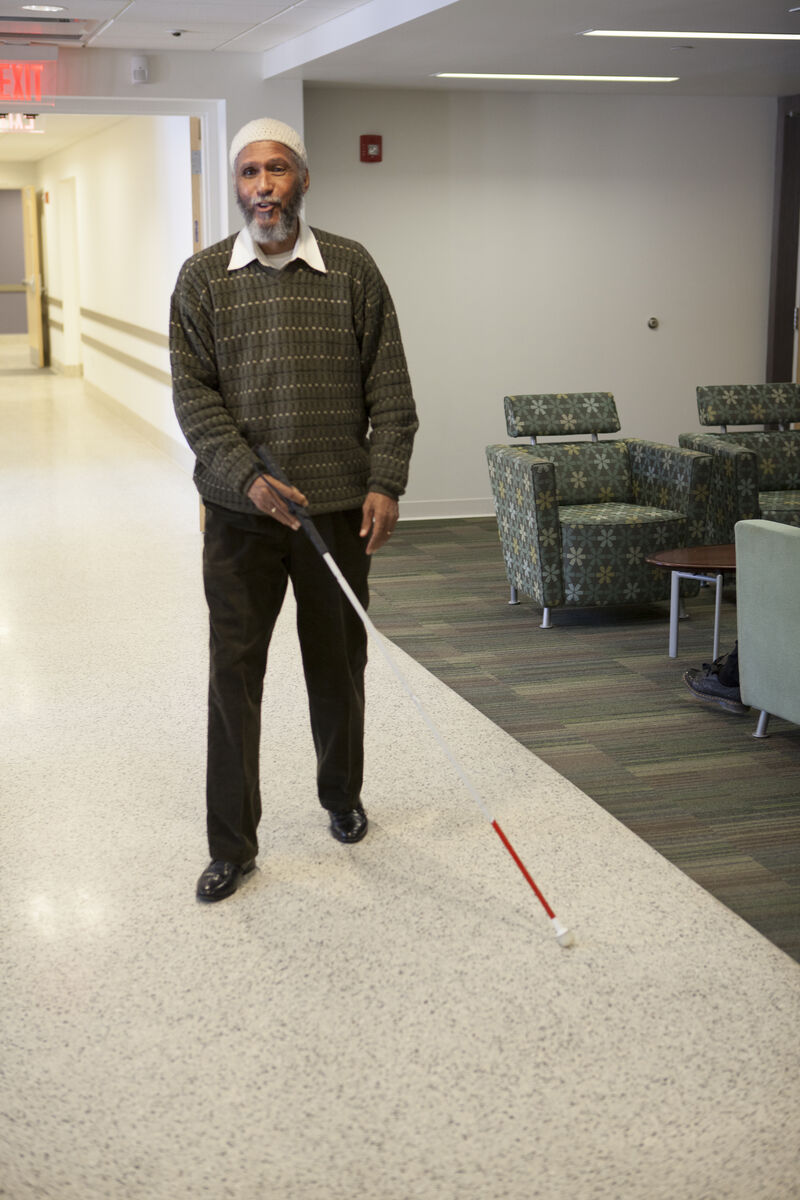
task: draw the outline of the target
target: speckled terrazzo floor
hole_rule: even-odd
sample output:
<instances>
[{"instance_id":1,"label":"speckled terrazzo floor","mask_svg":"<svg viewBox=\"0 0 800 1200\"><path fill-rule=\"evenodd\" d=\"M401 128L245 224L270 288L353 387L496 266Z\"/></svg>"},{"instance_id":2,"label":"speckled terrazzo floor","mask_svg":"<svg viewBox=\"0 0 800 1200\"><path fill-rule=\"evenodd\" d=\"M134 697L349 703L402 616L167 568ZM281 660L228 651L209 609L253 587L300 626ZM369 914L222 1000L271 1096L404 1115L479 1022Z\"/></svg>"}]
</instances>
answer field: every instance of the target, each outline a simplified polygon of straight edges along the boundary
<instances>
[{"instance_id":1,"label":"speckled terrazzo floor","mask_svg":"<svg viewBox=\"0 0 800 1200\"><path fill-rule=\"evenodd\" d=\"M546 917L375 649L369 666L368 839L351 849L333 842L314 798L314 774L289 606L276 634L265 714L265 814L260 868L231 900L211 907L193 901L194 881L206 860L202 814L205 652L196 503L188 476L84 396L79 381L0 374L0 645L4 694L0 758L0 1196L21 1200L532 1200L783 1200L800 1195L798 1151L800 968L573 787L399 651L393 654L562 919L576 931L575 949L560 950Z\"/></svg>"}]
</instances>

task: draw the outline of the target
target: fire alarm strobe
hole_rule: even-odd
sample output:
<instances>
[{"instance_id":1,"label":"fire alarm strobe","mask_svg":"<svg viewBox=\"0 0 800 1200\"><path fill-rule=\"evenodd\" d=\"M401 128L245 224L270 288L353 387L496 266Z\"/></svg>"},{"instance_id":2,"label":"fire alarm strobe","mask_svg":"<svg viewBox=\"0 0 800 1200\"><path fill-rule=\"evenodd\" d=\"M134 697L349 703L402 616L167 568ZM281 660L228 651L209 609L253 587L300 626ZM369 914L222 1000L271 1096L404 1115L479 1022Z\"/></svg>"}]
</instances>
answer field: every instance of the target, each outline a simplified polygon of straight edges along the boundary
<instances>
[{"instance_id":1,"label":"fire alarm strobe","mask_svg":"<svg viewBox=\"0 0 800 1200\"><path fill-rule=\"evenodd\" d=\"M382 136L375 134L366 134L360 136L360 162L382 162Z\"/></svg>"}]
</instances>

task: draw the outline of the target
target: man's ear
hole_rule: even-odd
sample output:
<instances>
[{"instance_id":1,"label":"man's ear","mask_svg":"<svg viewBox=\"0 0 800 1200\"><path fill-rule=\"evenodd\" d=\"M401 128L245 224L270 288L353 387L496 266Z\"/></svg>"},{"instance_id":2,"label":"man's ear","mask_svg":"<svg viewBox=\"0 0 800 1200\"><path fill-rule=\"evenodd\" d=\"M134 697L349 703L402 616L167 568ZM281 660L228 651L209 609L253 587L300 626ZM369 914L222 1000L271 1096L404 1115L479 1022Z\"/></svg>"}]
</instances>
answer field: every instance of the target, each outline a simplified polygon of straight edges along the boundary
<instances>
[{"instance_id":1,"label":"man's ear","mask_svg":"<svg viewBox=\"0 0 800 1200\"><path fill-rule=\"evenodd\" d=\"M308 191L310 184L310 176L308 170L306 170L303 185L303 191L304 193Z\"/></svg>"}]
</instances>

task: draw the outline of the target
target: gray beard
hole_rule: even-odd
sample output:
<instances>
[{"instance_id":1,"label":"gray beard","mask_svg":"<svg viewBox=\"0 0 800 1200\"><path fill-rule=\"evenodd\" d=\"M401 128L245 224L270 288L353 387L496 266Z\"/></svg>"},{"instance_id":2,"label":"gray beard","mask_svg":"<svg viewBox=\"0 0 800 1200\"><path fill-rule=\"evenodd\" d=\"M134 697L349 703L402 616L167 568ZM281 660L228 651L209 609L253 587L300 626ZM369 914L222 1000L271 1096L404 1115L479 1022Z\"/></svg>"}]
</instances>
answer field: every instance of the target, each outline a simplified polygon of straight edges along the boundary
<instances>
[{"instance_id":1,"label":"gray beard","mask_svg":"<svg viewBox=\"0 0 800 1200\"><path fill-rule=\"evenodd\" d=\"M247 228L254 242L261 245L266 245L283 242L291 236L294 230L296 217L283 209L276 224L266 229L258 223L257 218L253 217L247 221Z\"/></svg>"},{"instance_id":2,"label":"gray beard","mask_svg":"<svg viewBox=\"0 0 800 1200\"><path fill-rule=\"evenodd\" d=\"M295 190L288 196L275 224L266 229L260 225L248 206L243 204L237 190L237 204L245 219L247 228L254 242L261 245L268 245L285 241L292 236L303 203L304 195L302 188L299 183Z\"/></svg>"}]
</instances>

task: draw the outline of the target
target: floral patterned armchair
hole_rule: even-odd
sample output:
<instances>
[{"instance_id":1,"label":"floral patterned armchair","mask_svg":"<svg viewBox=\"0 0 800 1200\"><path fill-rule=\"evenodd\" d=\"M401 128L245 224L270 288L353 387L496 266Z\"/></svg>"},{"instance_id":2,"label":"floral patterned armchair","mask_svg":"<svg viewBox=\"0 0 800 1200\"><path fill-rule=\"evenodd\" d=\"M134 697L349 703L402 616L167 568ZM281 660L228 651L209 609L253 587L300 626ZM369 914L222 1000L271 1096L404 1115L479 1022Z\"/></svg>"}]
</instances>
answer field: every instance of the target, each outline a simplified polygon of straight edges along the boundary
<instances>
[{"instance_id":1,"label":"floral patterned armchair","mask_svg":"<svg viewBox=\"0 0 800 1200\"><path fill-rule=\"evenodd\" d=\"M669 598L670 574L645 562L648 554L704 542L712 460L710 455L632 438L599 441L598 434L618 432L620 426L613 395L606 393L515 395L505 398L506 426L511 437L529 436L534 445L489 445L486 452L512 602L516 604L518 590L532 597L543 610L542 628L550 626L550 609L566 607L581 608L656 601ZM592 440L538 443L538 437L566 434L592 434Z\"/></svg>"},{"instance_id":2,"label":"floral patterned armchair","mask_svg":"<svg viewBox=\"0 0 800 1200\"><path fill-rule=\"evenodd\" d=\"M734 527L737 521L757 518L800 526L800 429L790 429L791 423L800 421L800 384L771 384L712 386L696 388L700 425L719 425L722 432L686 433L679 435L680 446L712 454L714 460L706 539L709 544L734 543ZM729 424L755 426L762 428L728 432Z\"/></svg>"}]
</instances>

